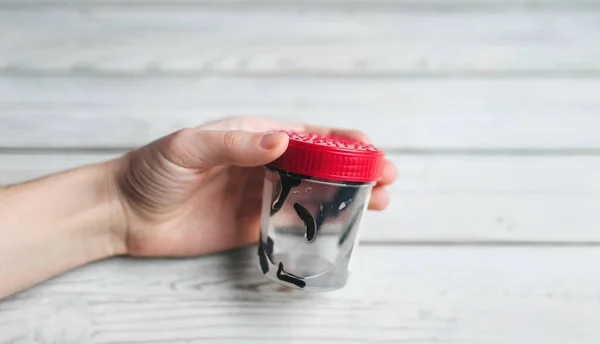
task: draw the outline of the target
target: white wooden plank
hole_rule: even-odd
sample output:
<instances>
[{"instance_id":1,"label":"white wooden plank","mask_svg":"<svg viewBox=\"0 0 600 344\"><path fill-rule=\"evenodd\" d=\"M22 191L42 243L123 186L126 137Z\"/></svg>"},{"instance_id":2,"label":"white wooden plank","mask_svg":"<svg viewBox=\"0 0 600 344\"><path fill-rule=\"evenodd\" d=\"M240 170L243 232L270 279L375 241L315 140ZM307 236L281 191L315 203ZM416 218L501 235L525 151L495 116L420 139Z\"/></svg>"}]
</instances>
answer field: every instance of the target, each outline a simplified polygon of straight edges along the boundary
<instances>
[{"instance_id":1,"label":"white wooden plank","mask_svg":"<svg viewBox=\"0 0 600 344\"><path fill-rule=\"evenodd\" d=\"M231 115L264 115L280 119L362 129L373 136L376 143L386 148L402 149L600 149L600 137L597 130L600 126L600 79L437 79L379 80L333 79L323 80L288 78L282 79L234 78L160 78L0 78L0 147L110 147L137 146L185 126L194 126L209 120Z\"/></svg>"},{"instance_id":2,"label":"white wooden plank","mask_svg":"<svg viewBox=\"0 0 600 344\"><path fill-rule=\"evenodd\" d=\"M375 247L363 246L359 251L349 285L341 291L319 294L281 289L257 273L254 248L230 254L193 259L163 260L115 259L98 263L68 274L10 299L0 304L0 341L8 343L210 343L427 343L562 344L566 343L595 344L600 336L597 320L600 315L598 296L599 274L590 273L589 263L600 260L599 248L479 248Z\"/></svg>"},{"instance_id":3,"label":"white wooden plank","mask_svg":"<svg viewBox=\"0 0 600 344\"><path fill-rule=\"evenodd\" d=\"M283 6L336 6L337 8L360 7L368 9L385 7L386 8L431 9L466 8L470 9L479 8L511 8L520 7L540 9L549 7L551 8L594 7L600 4L599 0L480 0L476 1L462 0L0 0L0 4L13 7L34 6L71 6L75 7L84 5L101 6L106 5L111 6L133 6L137 5L146 6L179 6L183 5L212 6L260 6L278 7Z\"/></svg>"},{"instance_id":4,"label":"white wooden plank","mask_svg":"<svg viewBox=\"0 0 600 344\"><path fill-rule=\"evenodd\" d=\"M375 76L382 77L412 75L500 74L504 73L579 74L600 73L600 11L493 11L474 14L468 11L433 13L425 11L358 11L271 8L267 6L255 9L207 8L192 11L188 8L159 6L155 8L139 8L134 11L125 8L93 7L84 11L66 8L51 10L7 10L0 12L0 71L5 74L29 74L39 72L64 74L81 73L106 73L114 75L145 74L158 72L187 75L242 75Z\"/></svg>"},{"instance_id":5,"label":"white wooden plank","mask_svg":"<svg viewBox=\"0 0 600 344\"><path fill-rule=\"evenodd\" d=\"M33 154L24 154L6 155L0 154L0 185L7 185L19 183L46 176L47 175L63 171L85 165L97 163L114 159L122 155L117 153L111 154L63 154L58 153L49 155Z\"/></svg>"},{"instance_id":6,"label":"white wooden plank","mask_svg":"<svg viewBox=\"0 0 600 344\"><path fill-rule=\"evenodd\" d=\"M599 241L600 225L596 215L600 200L597 186L600 179L600 160L596 157L399 157L396 161L400 171L400 180L391 188L392 202L388 212L372 215L367 221L373 240L384 240L462 242L513 241L540 242L580 242Z\"/></svg>"},{"instance_id":7,"label":"white wooden plank","mask_svg":"<svg viewBox=\"0 0 600 344\"><path fill-rule=\"evenodd\" d=\"M567 157L508 157L412 156L391 155L400 170L400 179L390 190L392 201L389 209L381 213L369 213L365 218L362 238L364 242L521 242L550 243L579 243L600 242L600 221L597 216L600 205L600 157L595 156ZM7 184L30 179L83 164L110 159L113 155L57 155L0 155L0 184Z\"/></svg>"}]
</instances>

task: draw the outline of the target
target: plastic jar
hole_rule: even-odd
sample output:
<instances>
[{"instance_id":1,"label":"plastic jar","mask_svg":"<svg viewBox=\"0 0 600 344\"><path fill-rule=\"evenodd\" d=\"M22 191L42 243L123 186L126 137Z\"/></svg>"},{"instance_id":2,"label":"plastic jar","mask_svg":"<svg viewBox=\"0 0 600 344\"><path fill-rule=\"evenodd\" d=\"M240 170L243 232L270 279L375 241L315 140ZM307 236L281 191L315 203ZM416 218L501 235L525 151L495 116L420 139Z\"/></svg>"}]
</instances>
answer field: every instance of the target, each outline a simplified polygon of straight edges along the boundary
<instances>
[{"instance_id":1,"label":"plastic jar","mask_svg":"<svg viewBox=\"0 0 600 344\"><path fill-rule=\"evenodd\" d=\"M372 188L382 175L385 154L374 146L335 137L325 137L313 134L288 133L290 137L288 149L279 159L266 166L266 176L264 184L260 236L258 250L260 268L265 275L282 284L301 289L322 291L342 288L347 282L352 254L358 242L358 235L361 218L368 205Z\"/></svg>"}]
</instances>

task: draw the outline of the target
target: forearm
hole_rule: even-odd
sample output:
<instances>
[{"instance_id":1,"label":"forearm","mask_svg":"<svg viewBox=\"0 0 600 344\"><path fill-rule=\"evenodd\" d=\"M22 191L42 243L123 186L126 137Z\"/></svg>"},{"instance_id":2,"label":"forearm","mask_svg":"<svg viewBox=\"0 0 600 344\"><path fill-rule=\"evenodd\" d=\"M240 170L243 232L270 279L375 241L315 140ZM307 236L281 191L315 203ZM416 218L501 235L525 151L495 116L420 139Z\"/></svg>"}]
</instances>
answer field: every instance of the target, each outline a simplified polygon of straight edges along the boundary
<instances>
[{"instance_id":1,"label":"forearm","mask_svg":"<svg viewBox=\"0 0 600 344\"><path fill-rule=\"evenodd\" d=\"M120 204L110 177L111 164L99 164L81 168L23 184L0 188L0 299L67 270L96 260L123 253L124 248L119 236L124 221Z\"/></svg>"}]
</instances>

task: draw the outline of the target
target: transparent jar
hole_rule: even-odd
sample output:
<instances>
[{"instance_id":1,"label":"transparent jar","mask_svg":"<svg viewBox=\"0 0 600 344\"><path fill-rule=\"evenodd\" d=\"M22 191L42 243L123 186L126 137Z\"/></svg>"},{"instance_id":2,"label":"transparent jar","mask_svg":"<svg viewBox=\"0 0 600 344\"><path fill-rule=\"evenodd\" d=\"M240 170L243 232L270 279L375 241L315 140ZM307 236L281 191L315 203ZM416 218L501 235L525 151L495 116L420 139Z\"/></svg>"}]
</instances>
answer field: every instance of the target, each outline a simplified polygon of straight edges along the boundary
<instances>
[{"instance_id":1,"label":"transparent jar","mask_svg":"<svg viewBox=\"0 0 600 344\"><path fill-rule=\"evenodd\" d=\"M321 136L292 134L288 149L280 159L266 167L261 216L261 225L258 252L260 268L265 275L278 282L291 287L310 290L333 290L341 288L347 283L352 255L357 245L361 219L368 205L372 188L381 172L383 164L382 153L371 146L351 142L352 146L368 147L358 151L359 159L347 154L349 142L344 140L344 147L339 147L340 139L325 138ZM334 163L340 159L329 160L342 153L341 165ZM329 142L328 149L323 149L323 142ZM369 157L365 169L364 157ZM297 158L305 158L304 163ZM331 148L332 141L336 146Z\"/></svg>"}]
</instances>

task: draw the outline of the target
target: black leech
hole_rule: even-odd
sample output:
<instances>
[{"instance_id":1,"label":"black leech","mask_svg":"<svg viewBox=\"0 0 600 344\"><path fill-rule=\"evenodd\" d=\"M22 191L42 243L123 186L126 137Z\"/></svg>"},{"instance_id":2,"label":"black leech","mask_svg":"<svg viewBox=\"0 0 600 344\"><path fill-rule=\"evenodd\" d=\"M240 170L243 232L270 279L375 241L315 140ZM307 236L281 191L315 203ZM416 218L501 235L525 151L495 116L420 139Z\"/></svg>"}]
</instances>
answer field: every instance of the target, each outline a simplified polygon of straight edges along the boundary
<instances>
[{"instance_id":1,"label":"black leech","mask_svg":"<svg viewBox=\"0 0 600 344\"><path fill-rule=\"evenodd\" d=\"M269 270L269 266L266 255L265 248L265 244L262 239L262 234L259 238L258 249L259 261L261 269L261 270L265 275Z\"/></svg>"},{"instance_id":2,"label":"black leech","mask_svg":"<svg viewBox=\"0 0 600 344\"><path fill-rule=\"evenodd\" d=\"M326 204L322 204L319 206L319 210L315 219L315 221L317 232L319 231L321 227L324 222L329 209L330 203L324 203Z\"/></svg>"},{"instance_id":3,"label":"black leech","mask_svg":"<svg viewBox=\"0 0 600 344\"><path fill-rule=\"evenodd\" d=\"M341 187L336 193L332 200L321 205L316 220L317 231L319 231L321 226L325 221L327 217L337 217L352 202L359 188L349 188ZM344 207L341 207L343 203Z\"/></svg>"},{"instance_id":4,"label":"black leech","mask_svg":"<svg viewBox=\"0 0 600 344\"><path fill-rule=\"evenodd\" d=\"M282 208L284 203L288 196L292 188L300 185L302 181L301 179L294 178L281 174L280 177L281 182L280 183L280 191L279 196L272 206L270 215L273 215L278 212Z\"/></svg>"},{"instance_id":5,"label":"black leech","mask_svg":"<svg viewBox=\"0 0 600 344\"><path fill-rule=\"evenodd\" d=\"M267 235L267 243L264 243L262 239L262 234L260 234L259 237L258 249L259 261L262 271L265 275L269 270L269 261L272 265L273 259L274 241Z\"/></svg>"},{"instance_id":6,"label":"black leech","mask_svg":"<svg viewBox=\"0 0 600 344\"><path fill-rule=\"evenodd\" d=\"M306 282L302 280L302 278L286 272L284 270L283 263L280 262L278 268L276 275L278 279L284 282L290 283L295 285L300 288L304 288L306 286Z\"/></svg>"},{"instance_id":7,"label":"black leech","mask_svg":"<svg viewBox=\"0 0 600 344\"><path fill-rule=\"evenodd\" d=\"M355 215L351 220L346 229L342 234L339 239L338 244L338 246L340 246L345 242L349 235L353 230L361 216L363 211L362 207Z\"/></svg>"},{"instance_id":8,"label":"black leech","mask_svg":"<svg viewBox=\"0 0 600 344\"><path fill-rule=\"evenodd\" d=\"M330 204L331 212L331 217L337 217L341 211L343 211L353 200L358 190L358 188L341 187L338 191ZM345 206L341 209L340 209L343 203Z\"/></svg>"},{"instance_id":9,"label":"black leech","mask_svg":"<svg viewBox=\"0 0 600 344\"><path fill-rule=\"evenodd\" d=\"M316 230L317 226L315 220L310 212L304 207L298 203L294 203L294 208L297 214L303 221L305 225L306 229L305 235L305 239L308 243L312 243L316 238Z\"/></svg>"},{"instance_id":10,"label":"black leech","mask_svg":"<svg viewBox=\"0 0 600 344\"><path fill-rule=\"evenodd\" d=\"M272 258L274 247L274 241L270 238L272 237L267 236L267 243L265 249L266 255L268 259L272 262L273 262L273 256Z\"/></svg>"}]
</instances>

